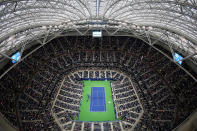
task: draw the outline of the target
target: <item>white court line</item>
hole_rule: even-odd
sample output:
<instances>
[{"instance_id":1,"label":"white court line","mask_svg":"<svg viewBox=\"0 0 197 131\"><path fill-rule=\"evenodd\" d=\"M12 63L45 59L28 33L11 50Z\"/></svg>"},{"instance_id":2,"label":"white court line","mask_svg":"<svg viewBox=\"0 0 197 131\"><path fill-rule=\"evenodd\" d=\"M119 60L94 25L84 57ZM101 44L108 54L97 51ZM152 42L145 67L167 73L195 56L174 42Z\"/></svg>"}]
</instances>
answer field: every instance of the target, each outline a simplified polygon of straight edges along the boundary
<instances>
[{"instance_id":1,"label":"white court line","mask_svg":"<svg viewBox=\"0 0 197 131\"><path fill-rule=\"evenodd\" d=\"M90 107L91 105L90 109L91 113L92 111L92 89L94 88L91 88L91 100L90 98L91 102L89 103L91 103Z\"/></svg>"},{"instance_id":2,"label":"white court line","mask_svg":"<svg viewBox=\"0 0 197 131\"><path fill-rule=\"evenodd\" d=\"M103 99L104 103L103 101L104 106L103 104L104 108L104 112L106 112L106 108L105 97L105 91L103 87Z\"/></svg>"}]
</instances>

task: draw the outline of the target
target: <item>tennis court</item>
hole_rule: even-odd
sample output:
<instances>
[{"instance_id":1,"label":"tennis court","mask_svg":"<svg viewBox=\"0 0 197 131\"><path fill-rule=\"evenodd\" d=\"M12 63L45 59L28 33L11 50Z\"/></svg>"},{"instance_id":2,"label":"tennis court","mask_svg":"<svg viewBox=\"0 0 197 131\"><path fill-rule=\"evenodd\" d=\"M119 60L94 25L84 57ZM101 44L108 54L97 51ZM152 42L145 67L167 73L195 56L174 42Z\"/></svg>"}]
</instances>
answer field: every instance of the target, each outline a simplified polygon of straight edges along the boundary
<instances>
[{"instance_id":1,"label":"tennis court","mask_svg":"<svg viewBox=\"0 0 197 131\"><path fill-rule=\"evenodd\" d=\"M90 112L106 112L106 108L105 95L105 91L104 87L92 87L91 90L91 97L90 108Z\"/></svg>"},{"instance_id":2,"label":"tennis court","mask_svg":"<svg viewBox=\"0 0 197 131\"><path fill-rule=\"evenodd\" d=\"M81 121L112 121L116 120L115 114L113 101L112 97L110 81L105 81L107 80L101 81L95 80L97 81L91 80L84 80L84 86L82 95L83 95L81 102L79 115L78 120Z\"/></svg>"}]
</instances>

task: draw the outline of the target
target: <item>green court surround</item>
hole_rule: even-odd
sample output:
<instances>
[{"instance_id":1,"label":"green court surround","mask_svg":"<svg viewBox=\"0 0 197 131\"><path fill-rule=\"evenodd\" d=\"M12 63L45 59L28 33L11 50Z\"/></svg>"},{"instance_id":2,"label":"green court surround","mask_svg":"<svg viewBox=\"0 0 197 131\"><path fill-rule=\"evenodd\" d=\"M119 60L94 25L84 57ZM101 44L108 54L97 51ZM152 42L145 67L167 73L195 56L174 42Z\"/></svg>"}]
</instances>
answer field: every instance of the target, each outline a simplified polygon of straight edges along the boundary
<instances>
[{"instance_id":1,"label":"green court surround","mask_svg":"<svg viewBox=\"0 0 197 131\"><path fill-rule=\"evenodd\" d=\"M79 118L78 120L81 121L112 121L116 120L114 108L114 102L113 104L112 94L111 90L110 81L98 81L84 80L84 86L82 95L83 95L82 97L80 109ZM91 87L103 87L105 88L105 92L106 108L106 112L90 112L90 98L87 103L88 95L91 95Z\"/></svg>"}]
</instances>

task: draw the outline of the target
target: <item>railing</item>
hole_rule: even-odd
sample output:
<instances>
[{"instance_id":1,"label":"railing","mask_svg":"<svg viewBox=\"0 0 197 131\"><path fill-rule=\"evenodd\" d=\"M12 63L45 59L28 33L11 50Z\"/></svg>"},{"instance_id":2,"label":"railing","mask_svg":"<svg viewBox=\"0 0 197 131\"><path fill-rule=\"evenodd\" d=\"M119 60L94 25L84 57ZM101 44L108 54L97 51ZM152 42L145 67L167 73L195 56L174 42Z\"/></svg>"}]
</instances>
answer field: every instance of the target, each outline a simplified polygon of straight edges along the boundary
<instances>
[{"instance_id":1,"label":"railing","mask_svg":"<svg viewBox=\"0 0 197 131\"><path fill-rule=\"evenodd\" d=\"M105 81L103 80L110 81L116 81L116 79L110 78L80 78L76 80L78 80L79 81L88 80L101 81Z\"/></svg>"},{"instance_id":2,"label":"railing","mask_svg":"<svg viewBox=\"0 0 197 131\"><path fill-rule=\"evenodd\" d=\"M121 122L123 120L119 120L109 121L84 121L76 120L72 120L76 122L82 122L91 123L95 123L104 122L102 123L109 122Z\"/></svg>"},{"instance_id":3,"label":"railing","mask_svg":"<svg viewBox=\"0 0 197 131\"><path fill-rule=\"evenodd\" d=\"M174 129L171 131L194 131L194 129L197 129L197 109L192 113L180 124ZM196 125L194 126L191 125L194 123L196 123ZM190 129L192 130L189 130Z\"/></svg>"}]
</instances>

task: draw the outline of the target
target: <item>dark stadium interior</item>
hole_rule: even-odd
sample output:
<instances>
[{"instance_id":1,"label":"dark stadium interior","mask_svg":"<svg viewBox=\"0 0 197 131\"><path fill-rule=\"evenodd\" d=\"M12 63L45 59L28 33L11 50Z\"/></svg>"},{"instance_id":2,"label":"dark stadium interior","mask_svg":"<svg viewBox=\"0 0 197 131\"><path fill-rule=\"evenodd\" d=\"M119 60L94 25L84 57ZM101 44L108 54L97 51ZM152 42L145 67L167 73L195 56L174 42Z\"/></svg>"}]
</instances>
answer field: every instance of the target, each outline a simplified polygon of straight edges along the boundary
<instances>
[{"instance_id":1,"label":"dark stadium interior","mask_svg":"<svg viewBox=\"0 0 197 131\"><path fill-rule=\"evenodd\" d=\"M28 56L9 71L0 81L0 111L5 119L14 127L22 131L34 131L49 130L58 131L62 129L69 130L72 128L77 131L83 127L86 130L91 130L93 123L95 130L101 130L101 124L104 131L109 131L112 127L114 131L133 129L137 131L141 130L162 131L168 131L174 129L184 121L197 107L197 99L196 95L197 89L197 82L189 75L172 61L149 45L141 40L136 38L125 36L104 36L101 38L92 38L92 36L69 36L65 37L60 37L53 40ZM100 122L91 123L87 122L81 122L73 121L72 116L77 116L79 111L80 102L83 85L77 78L89 78L93 77L92 72L96 78L112 78L117 80L114 84L114 90L113 94L116 99L114 102L116 107L118 116L127 116L120 121L98 123ZM60 93L67 97L57 96L60 102L56 102L54 107L53 102L60 86L65 87L72 87L70 88L65 88L66 92L60 90ZM62 112L60 107L64 107L68 111L56 115L61 121L57 123L52 113ZM197 75L187 63L183 62L182 66L188 70L193 76ZM172 58L171 53L158 45L154 45ZM10 61L0 72L2 75L12 64ZM139 98L136 102L129 102L138 98L136 96L132 96L132 88L134 88ZM24 56L37 47L35 45L23 53ZM125 109L132 109L136 114L129 111ZM65 80L61 86L62 80L67 76ZM142 116L137 120L141 112ZM133 86L130 86L132 81Z\"/></svg>"}]
</instances>

